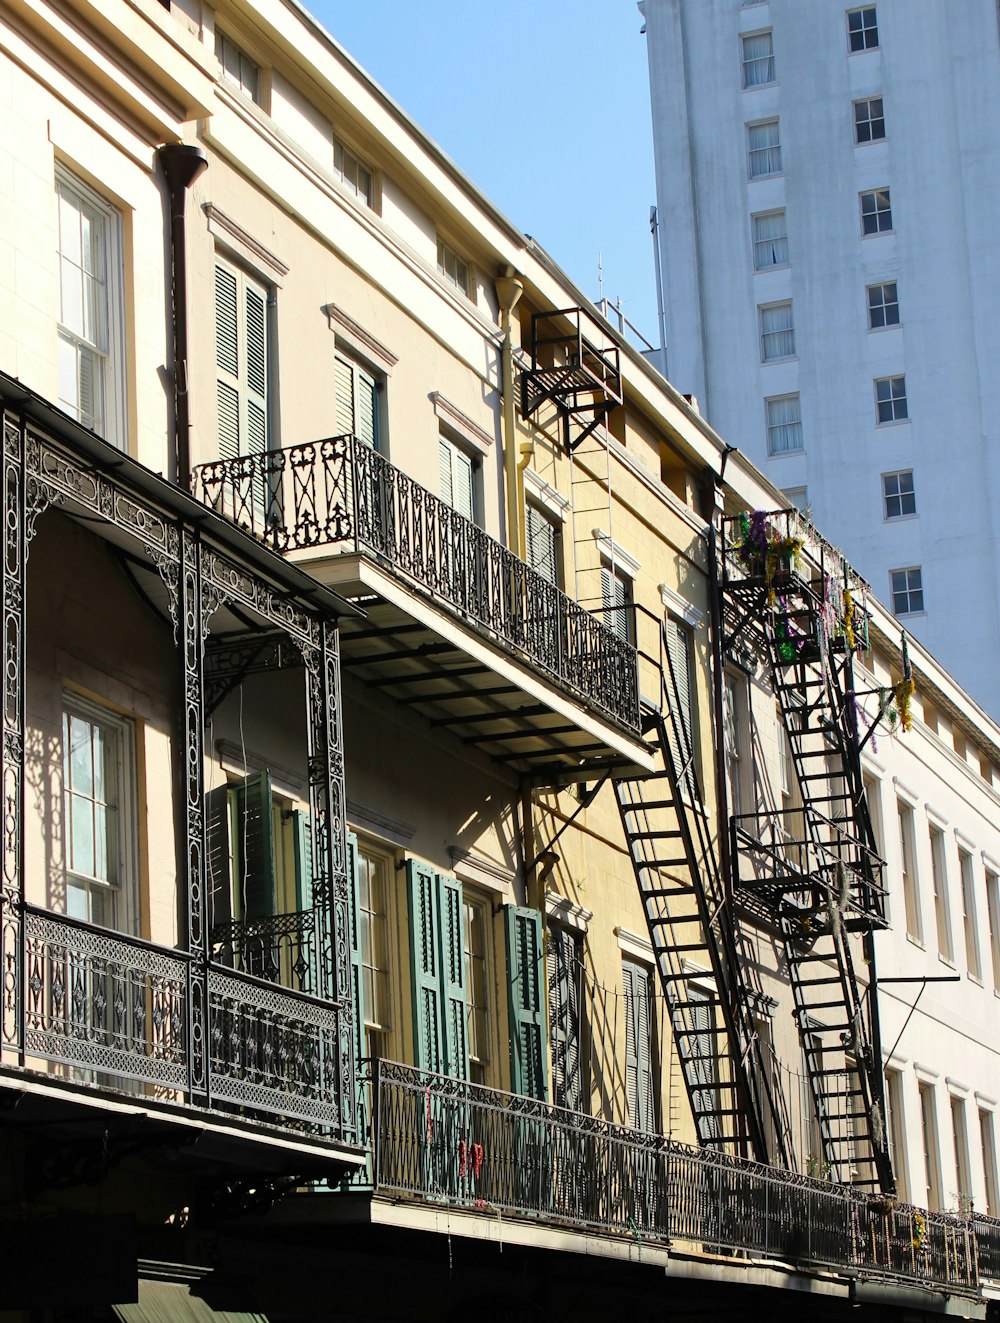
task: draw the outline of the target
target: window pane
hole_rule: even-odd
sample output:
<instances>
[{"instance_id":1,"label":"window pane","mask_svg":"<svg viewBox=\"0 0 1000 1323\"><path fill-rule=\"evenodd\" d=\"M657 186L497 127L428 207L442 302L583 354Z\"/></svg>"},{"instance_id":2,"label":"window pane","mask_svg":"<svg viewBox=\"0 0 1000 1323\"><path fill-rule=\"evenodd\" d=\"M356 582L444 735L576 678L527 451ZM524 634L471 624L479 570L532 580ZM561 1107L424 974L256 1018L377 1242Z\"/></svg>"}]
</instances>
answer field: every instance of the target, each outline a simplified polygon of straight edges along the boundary
<instances>
[{"instance_id":1,"label":"window pane","mask_svg":"<svg viewBox=\"0 0 1000 1323\"><path fill-rule=\"evenodd\" d=\"M803 449L799 396L795 395L766 400L766 404L769 453L773 455Z\"/></svg>"},{"instance_id":2,"label":"window pane","mask_svg":"<svg viewBox=\"0 0 1000 1323\"><path fill-rule=\"evenodd\" d=\"M754 178L779 173L782 167L778 120L776 119L748 126L749 169L750 177Z\"/></svg>"},{"instance_id":3,"label":"window pane","mask_svg":"<svg viewBox=\"0 0 1000 1323\"><path fill-rule=\"evenodd\" d=\"M760 308L761 336L761 355L764 362L794 356L795 349L791 302L787 302Z\"/></svg>"},{"instance_id":4,"label":"window pane","mask_svg":"<svg viewBox=\"0 0 1000 1323\"><path fill-rule=\"evenodd\" d=\"M748 88L774 82L775 76L772 36L770 32L746 36L742 37L743 55L743 87Z\"/></svg>"},{"instance_id":5,"label":"window pane","mask_svg":"<svg viewBox=\"0 0 1000 1323\"><path fill-rule=\"evenodd\" d=\"M755 269L762 270L769 267L787 264L789 258L785 211L780 211L753 217L754 255Z\"/></svg>"}]
</instances>

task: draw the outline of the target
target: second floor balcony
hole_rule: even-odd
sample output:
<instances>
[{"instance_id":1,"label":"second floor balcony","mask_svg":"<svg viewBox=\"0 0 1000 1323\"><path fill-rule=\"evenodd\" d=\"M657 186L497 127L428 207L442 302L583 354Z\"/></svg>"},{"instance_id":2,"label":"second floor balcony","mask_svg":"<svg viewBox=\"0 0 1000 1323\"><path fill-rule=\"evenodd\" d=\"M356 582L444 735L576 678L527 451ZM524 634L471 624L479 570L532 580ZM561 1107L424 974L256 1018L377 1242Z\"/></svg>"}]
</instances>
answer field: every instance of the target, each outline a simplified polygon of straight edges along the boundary
<instances>
[{"instance_id":1,"label":"second floor balcony","mask_svg":"<svg viewBox=\"0 0 1000 1323\"><path fill-rule=\"evenodd\" d=\"M432 721L524 773L634 762L650 771L650 755L641 743L636 651L622 622L606 622L584 608L481 528L355 437L339 437L201 465L192 475L195 496L274 550L307 563L314 576L365 607L366 622L342 631L344 667L422 712Z\"/></svg>"}]
</instances>

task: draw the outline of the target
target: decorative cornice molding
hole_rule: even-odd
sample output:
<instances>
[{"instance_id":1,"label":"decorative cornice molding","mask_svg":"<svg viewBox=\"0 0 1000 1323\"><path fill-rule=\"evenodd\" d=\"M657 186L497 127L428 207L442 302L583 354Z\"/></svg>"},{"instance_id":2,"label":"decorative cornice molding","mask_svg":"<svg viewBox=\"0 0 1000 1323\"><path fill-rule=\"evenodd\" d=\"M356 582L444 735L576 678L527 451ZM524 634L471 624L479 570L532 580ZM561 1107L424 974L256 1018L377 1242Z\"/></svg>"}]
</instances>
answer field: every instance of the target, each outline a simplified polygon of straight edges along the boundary
<instances>
[{"instance_id":1,"label":"decorative cornice molding","mask_svg":"<svg viewBox=\"0 0 1000 1323\"><path fill-rule=\"evenodd\" d=\"M544 902L545 916L567 928L585 934L593 917L593 912L549 890L545 895Z\"/></svg>"},{"instance_id":2,"label":"decorative cornice molding","mask_svg":"<svg viewBox=\"0 0 1000 1323\"><path fill-rule=\"evenodd\" d=\"M635 578L641 568L641 563L616 543L610 535L600 528L594 528L592 532L602 554L617 567L623 569L631 578Z\"/></svg>"},{"instance_id":3,"label":"decorative cornice molding","mask_svg":"<svg viewBox=\"0 0 1000 1323\"><path fill-rule=\"evenodd\" d=\"M651 965L655 963L654 949L648 939L619 926L613 930L620 950L625 954L645 964Z\"/></svg>"},{"instance_id":4,"label":"decorative cornice molding","mask_svg":"<svg viewBox=\"0 0 1000 1323\"><path fill-rule=\"evenodd\" d=\"M338 342L342 342L350 349L368 359L387 376L399 360L395 354L356 321L344 310L333 302L322 308Z\"/></svg>"},{"instance_id":5,"label":"decorative cornice molding","mask_svg":"<svg viewBox=\"0 0 1000 1323\"><path fill-rule=\"evenodd\" d=\"M347 799L347 817L350 826L366 835L393 845L404 847L408 845L416 831L415 826L394 818L366 805Z\"/></svg>"},{"instance_id":6,"label":"decorative cornice molding","mask_svg":"<svg viewBox=\"0 0 1000 1323\"><path fill-rule=\"evenodd\" d=\"M561 521L566 522L571 504L570 500L560 493L533 470L529 468L524 470L524 483L526 494Z\"/></svg>"},{"instance_id":7,"label":"decorative cornice molding","mask_svg":"<svg viewBox=\"0 0 1000 1323\"><path fill-rule=\"evenodd\" d=\"M493 437L483 428L438 391L432 391L429 396L437 417L460 436L467 443L482 454L487 454L493 445Z\"/></svg>"},{"instance_id":8,"label":"decorative cornice molding","mask_svg":"<svg viewBox=\"0 0 1000 1323\"><path fill-rule=\"evenodd\" d=\"M662 605L674 616L681 619L692 628L697 628L704 619L704 613L667 584L660 584L659 588Z\"/></svg>"},{"instance_id":9,"label":"decorative cornice molding","mask_svg":"<svg viewBox=\"0 0 1000 1323\"><path fill-rule=\"evenodd\" d=\"M210 201L202 205L209 231L220 243L273 284L279 287L291 268L227 214Z\"/></svg>"},{"instance_id":10,"label":"decorative cornice molding","mask_svg":"<svg viewBox=\"0 0 1000 1323\"><path fill-rule=\"evenodd\" d=\"M514 871L473 852L452 845L449 850L455 875L461 880L485 888L506 898L511 897L514 878Z\"/></svg>"}]
</instances>

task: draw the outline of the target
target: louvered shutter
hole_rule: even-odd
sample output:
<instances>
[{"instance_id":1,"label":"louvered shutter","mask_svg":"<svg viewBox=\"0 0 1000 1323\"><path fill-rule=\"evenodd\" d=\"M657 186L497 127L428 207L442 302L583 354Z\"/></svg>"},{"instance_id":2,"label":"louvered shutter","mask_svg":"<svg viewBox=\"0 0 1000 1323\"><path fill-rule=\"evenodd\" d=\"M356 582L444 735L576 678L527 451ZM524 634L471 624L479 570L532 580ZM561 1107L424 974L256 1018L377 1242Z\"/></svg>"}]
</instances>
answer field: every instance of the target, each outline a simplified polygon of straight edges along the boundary
<instances>
[{"instance_id":1,"label":"louvered shutter","mask_svg":"<svg viewBox=\"0 0 1000 1323\"><path fill-rule=\"evenodd\" d=\"M439 437L439 457L440 491L441 498L447 505L453 505L452 454L452 448L449 442L443 437Z\"/></svg>"},{"instance_id":2,"label":"louvered shutter","mask_svg":"<svg viewBox=\"0 0 1000 1323\"><path fill-rule=\"evenodd\" d=\"M234 459L240 455L240 371L238 313L238 284L235 274L226 268L217 265L215 272L215 286L217 390L219 439L219 455L222 460Z\"/></svg>"},{"instance_id":3,"label":"louvered shutter","mask_svg":"<svg viewBox=\"0 0 1000 1323\"><path fill-rule=\"evenodd\" d=\"M335 427L338 435L353 434L355 430L354 419L355 415L354 398L354 374L352 366L348 361L338 356L335 360Z\"/></svg>"},{"instance_id":4,"label":"louvered shutter","mask_svg":"<svg viewBox=\"0 0 1000 1323\"><path fill-rule=\"evenodd\" d=\"M265 453L269 444L268 294L266 290L251 280L245 273L219 263L215 269L215 293L217 396L220 459ZM252 495L257 516L262 522L267 502L266 482L262 478L255 483Z\"/></svg>"},{"instance_id":5,"label":"louvered shutter","mask_svg":"<svg viewBox=\"0 0 1000 1323\"><path fill-rule=\"evenodd\" d=\"M626 1092L629 1124L637 1129L647 1131L655 1129L655 1116L652 1071L652 1051L650 1017L650 983L648 971L639 966L623 962L623 977L625 997L626 1051Z\"/></svg>"},{"instance_id":6,"label":"louvered shutter","mask_svg":"<svg viewBox=\"0 0 1000 1323\"><path fill-rule=\"evenodd\" d=\"M545 579L554 585L558 582L557 541L557 532L555 526L537 509L529 504L526 511L527 517L526 523L528 560L533 569Z\"/></svg>"},{"instance_id":7,"label":"louvered shutter","mask_svg":"<svg viewBox=\"0 0 1000 1323\"><path fill-rule=\"evenodd\" d=\"M313 838L311 817L305 811L294 810L292 816L296 895L296 909L303 914L314 910L313 887ZM322 926L314 915L312 924L307 920L303 920L306 935L296 954L295 969L301 990L316 995L320 995L319 939Z\"/></svg>"},{"instance_id":8,"label":"louvered shutter","mask_svg":"<svg viewBox=\"0 0 1000 1323\"><path fill-rule=\"evenodd\" d=\"M698 1084L712 1086L714 1069L714 1036L711 1032L714 1024L713 1008L707 995L699 990L692 988L689 992L690 1012L690 1054L692 1058L692 1077ZM716 1110L717 1093L711 1086L695 1090L696 1105L702 1113ZM719 1118L705 1117L709 1135L716 1136L719 1132Z\"/></svg>"},{"instance_id":9,"label":"louvered shutter","mask_svg":"<svg viewBox=\"0 0 1000 1323\"><path fill-rule=\"evenodd\" d=\"M604 623L620 637L628 642L630 635L629 620L626 608L628 599L625 583L609 566L601 565L602 599L604 610Z\"/></svg>"},{"instance_id":10,"label":"louvered shutter","mask_svg":"<svg viewBox=\"0 0 1000 1323\"><path fill-rule=\"evenodd\" d=\"M247 366L246 379L246 454L263 454L268 445L267 396L267 313L266 294L244 278L246 357Z\"/></svg>"},{"instance_id":11,"label":"louvered shutter","mask_svg":"<svg viewBox=\"0 0 1000 1323\"><path fill-rule=\"evenodd\" d=\"M351 970L351 991L354 1015L352 1035L356 1074L360 1096L360 1064L367 1053L365 1029L364 980L362 959L360 921L359 857L357 836L349 832L347 840L348 868L348 911Z\"/></svg>"},{"instance_id":12,"label":"louvered shutter","mask_svg":"<svg viewBox=\"0 0 1000 1323\"><path fill-rule=\"evenodd\" d=\"M205 797L206 868L210 901L209 922L212 927L228 923L232 920L233 882L231 840L231 799L229 785L224 785L208 792Z\"/></svg>"},{"instance_id":13,"label":"louvered shutter","mask_svg":"<svg viewBox=\"0 0 1000 1323\"><path fill-rule=\"evenodd\" d=\"M442 1040L442 1007L438 888L438 877L428 866L413 860L407 860L407 877L410 926L410 943L416 1063L419 1068L442 1074L445 1058L444 1044Z\"/></svg>"},{"instance_id":14,"label":"louvered shutter","mask_svg":"<svg viewBox=\"0 0 1000 1323\"><path fill-rule=\"evenodd\" d=\"M692 721L691 664L691 637L687 628L670 618L666 618L664 630L673 683L671 693L672 710L669 715L668 725L671 748L678 771L685 765L693 749L694 735ZM690 768L685 775L685 786L692 772Z\"/></svg>"},{"instance_id":15,"label":"louvered shutter","mask_svg":"<svg viewBox=\"0 0 1000 1323\"><path fill-rule=\"evenodd\" d=\"M453 481L453 504L456 511L471 521L475 521L474 464L472 458L456 447L452 447Z\"/></svg>"},{"instance_id":16,"label":"louvered shutter","mask_svg":"<svg viewBox=\"0 0 1000 1323\"><path fill-rule=\"evenodd\" d=\"M544 976L541 919L537 911L511 906L504 909L507 945L512 1089L519 1094L544 1100L547 1095L547 1052L545 1038Z\"/></svg>"},{"instance_id":17,"label":"louvered shutter","mask_svg":"<svg viewBox=\"0 0 1000 1323\"><path fill-rule=\"evenodd\" d=\"M582 1106L582 1082L580 1048L580 966L578 941L562 928L553 925L547 932L546 959L552 1070L552 1096L555 1104L579 1111Z\"/></svg>"},{"instance_id":18,"label":"louvered shutter","mask_svg":"<svg viewBox=\"0 0 1000 1323\"><path fill-rule=\"evenodd\" d=\"M236 786L234 795L236 808L235 827L236 884L242 899L242 913L245 921L273 915L275 895L271 787L269 772L265 770L248 778Z\"/></svg>"},{"instance_id":19,"label":"louvered shutter","mask_svg":"<svg viewBox=\"0 0 1000 1323\"><path fill-rule=\"evenodd\" d=\"M360 441L378 450L377 385L373 378L362 370L357 368L355 433Z\"/></svg>"},{"instance_id":20,"label":"louvered shutter","mask_svg":"<svg viewBox=\"0 0 1000 1323\"><path fill-rule=\"evenodd\" d=\"M444 1015L444 1029L443 1040L445 1048L444 1072L456 1078L467 1079L469 1075L463 929L463 895L461 881L447 875L437 875L440 906L440 930L442 946L441 969L441 1002Z\"/></svg>"}]
</instances>

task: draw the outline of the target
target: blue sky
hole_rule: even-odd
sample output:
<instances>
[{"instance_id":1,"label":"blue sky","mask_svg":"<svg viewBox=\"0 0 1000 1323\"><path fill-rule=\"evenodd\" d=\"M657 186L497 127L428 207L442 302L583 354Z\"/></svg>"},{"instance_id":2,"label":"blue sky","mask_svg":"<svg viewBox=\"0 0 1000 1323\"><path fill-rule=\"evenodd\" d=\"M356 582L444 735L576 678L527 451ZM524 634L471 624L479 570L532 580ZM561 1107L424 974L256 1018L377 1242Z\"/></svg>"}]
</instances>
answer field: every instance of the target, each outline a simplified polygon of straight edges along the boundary
<instances>
[{"instance_id":1,"label":"blue sky","mask_svg":"<svg viewBox=\"0 0 1000 1323\"><path fill-rule=\"evenodd\" d=\"M604 292L612 301L621 296L625 313L652 343L657 341L655 283L648 215L655 200L645 44L635 0L386 0L303 0L337 40L517 226L540 242L592 299L598 296L598 254L603 256Z\"/></svg>"}]
</instances>

